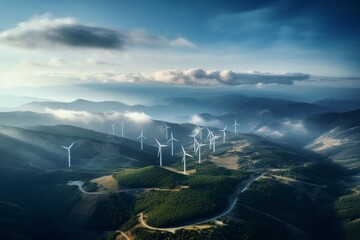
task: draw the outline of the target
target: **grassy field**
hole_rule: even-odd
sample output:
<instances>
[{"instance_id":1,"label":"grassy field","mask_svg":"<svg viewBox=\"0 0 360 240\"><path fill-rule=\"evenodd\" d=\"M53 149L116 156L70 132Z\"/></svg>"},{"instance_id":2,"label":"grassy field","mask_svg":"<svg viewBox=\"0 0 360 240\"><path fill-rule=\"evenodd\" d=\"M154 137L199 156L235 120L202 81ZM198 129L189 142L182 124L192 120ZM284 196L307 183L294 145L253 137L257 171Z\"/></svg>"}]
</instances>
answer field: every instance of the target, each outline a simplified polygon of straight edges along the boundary
<instances>
[{"instance_id":1,"label":"grassy field","mask_svg":"<svg viewBox=\"0 0 360 240\"><path fill-rule=\"evenodd\" d=\"M154 166L147 167L135 169L124 169L120 171L113 174L113 177L117 180L119 185L124 186L130 188L150 188L154 187L163 188L171 188L182 185L186 182L187 177L181 174L176 173L160 167Z\"/></svg>"}]
</instances>

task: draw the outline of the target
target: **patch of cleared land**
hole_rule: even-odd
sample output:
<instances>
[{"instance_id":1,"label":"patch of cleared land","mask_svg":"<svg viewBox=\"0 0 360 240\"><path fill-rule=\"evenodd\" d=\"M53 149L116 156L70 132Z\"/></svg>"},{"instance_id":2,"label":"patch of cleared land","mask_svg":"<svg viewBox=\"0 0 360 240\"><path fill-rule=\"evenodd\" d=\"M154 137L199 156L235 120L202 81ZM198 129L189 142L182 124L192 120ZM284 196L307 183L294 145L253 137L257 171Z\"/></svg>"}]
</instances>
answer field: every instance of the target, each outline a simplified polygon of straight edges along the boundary
<instances>
[{"instance_id":1,"label":"patch of cleared land","mask_svg":"<svg viewBox=\"0 0 360 240\"><path fill-rule=\"evenodd\" d=\"M233 170L238 170L239 168L238 162L240 158L235 156L236 157L232 156L226 157L221 157L211 156L210 162L211 161L217 165L218 167L222 167Z\"/></svg>"},{"instance_id":2,"label":"patch of cleared land","mask_svg":"<svg viewBox=\"0 0 360 240\"><path fill-rule=\"evenodd\" d=\"M168 170L176 173L183 174L183 171L180 171L174 168L170 167L162 167ZM186 170L186 175L196 174L194 173L196 173L196 169L191 169L193 170Z\"/></svg>"},{"instance_id":3,"label":"patch of cleared land","mask_svg":"<svg viewBox=\"0 0 360 240\"><path fill-rule=\"evenodd\" d=\"M236 145L227 152L232 156L221 156L223 157L216 156L212 156L210 157L210 161L211 161L217 165L218 167L222 167L233 170L237 170L239 169L239 165L238 162L240 159L238 156L234 155L234 153L243 152L246 148L250 146L250 143L247 141L239 141L235 142L232 142Z\"/></svg>"},{"instance_id":4,"label":"patch of cleared land","mask_svg":"<svg viewBox=\"0 0 360 240\"><path fill-rule=\"evenodd\" d=\"M91 180L91 182L95 183L100 187L105 190L107 190L111 192L116 192L120 190L120 188L117 181L113 177L112 175L108 175L110 176L105 176Z\"/></svg>"},{"instance_id":5,"label":"patch of cleared land","mask_svg":"<svg viewBox=\"0 0 360 240\"><path fill-rule=\"evenodd\" d=\"M341 139L323 138L324 139L320 139L314 143L317 145L321 145L314 149L314 151L318 152L326 150L330 148L343 145L343 141Z\"/></svg>"}]
</instances>

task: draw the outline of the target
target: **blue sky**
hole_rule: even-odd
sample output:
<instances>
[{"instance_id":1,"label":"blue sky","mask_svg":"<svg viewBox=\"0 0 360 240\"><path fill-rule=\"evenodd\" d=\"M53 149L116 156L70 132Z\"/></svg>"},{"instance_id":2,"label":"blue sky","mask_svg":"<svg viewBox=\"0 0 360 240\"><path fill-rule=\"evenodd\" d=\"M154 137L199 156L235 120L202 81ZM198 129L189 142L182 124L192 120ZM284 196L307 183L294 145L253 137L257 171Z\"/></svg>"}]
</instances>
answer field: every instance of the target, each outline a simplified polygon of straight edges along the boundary
<instances>
[{"instance_id":1,"label":"blue sky","mask_svg":"<svg viewBox=\"0 0 360 240\"><path fill-rule=\"evenodd\" d=\"M130 0L104 1L97 0L59 1L36 1L0 0L1 5L0 40L0 55L1 87L58 85L85 83L130 82L191 85L255 85L262 88L265 84L305 85L325 85L357 87L359 82L360 44L360 17L357 13L360 4L354 0L337 1L281 0L235 1L198 0L167 1L163 0L143 1Z\"/></svg>"}]
</instances>

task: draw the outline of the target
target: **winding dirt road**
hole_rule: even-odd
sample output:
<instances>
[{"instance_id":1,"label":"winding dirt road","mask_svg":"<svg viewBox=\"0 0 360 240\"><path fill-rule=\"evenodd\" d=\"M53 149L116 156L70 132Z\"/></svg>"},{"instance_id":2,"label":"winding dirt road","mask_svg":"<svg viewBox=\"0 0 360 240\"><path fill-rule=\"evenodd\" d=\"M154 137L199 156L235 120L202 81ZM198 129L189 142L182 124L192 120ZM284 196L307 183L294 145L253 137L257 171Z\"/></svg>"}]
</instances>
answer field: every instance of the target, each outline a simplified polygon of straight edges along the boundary
<instances>
[{"instance_id":1,"label":"winding dirt road","mask_svg":"<svg viewBox=\"0 0 360 240\"><path fill-rule=\"evenodd\" d=\"M79 189L82 193L90 195L101 195L119 193L131 192L140 191L148 191L152 190L159 191L178 191L178 189L171 189L153 188L139 188L127 189L116 191L107 191L89 192L84 190L83 188L84 182L82 181L70 181L66 184L72 186L78 186Z\"/></svg>"},{"instance_id":2,"label":"winding dirt road","mask_svg":"<svg viewBox=\"0 0 360 240\"><path fill-rule=\"evenodd\" d=\"M232 201L228 208L222 212L212 217L195 222L191 224L176 227L168 228L160 228L149 226L144 219L144 214L142 213L139 214L139 220L142 225L146 228L153 230L166 231L173 233L177 230L203 224L204 223L213 221L217 221L217 219L222 217L228 214L235 208L239 195L244 192L248 189L252 182L259 180L261 177L265 175L265 173L263 173L263 174L257 177L252 179L242 188L241 187L236 190L235 193L232 194L234 197Z\"/></svg>"}]
</instances>

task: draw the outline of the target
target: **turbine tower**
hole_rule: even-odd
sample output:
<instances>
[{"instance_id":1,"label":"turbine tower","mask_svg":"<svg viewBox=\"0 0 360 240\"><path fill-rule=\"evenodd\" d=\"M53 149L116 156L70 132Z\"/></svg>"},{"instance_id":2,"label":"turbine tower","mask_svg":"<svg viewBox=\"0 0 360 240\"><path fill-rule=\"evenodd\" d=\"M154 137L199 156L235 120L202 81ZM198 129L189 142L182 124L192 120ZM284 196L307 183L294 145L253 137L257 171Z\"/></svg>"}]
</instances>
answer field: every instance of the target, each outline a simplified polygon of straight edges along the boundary
<instances>
[{"instance_id":1,"label":"turbine tower","mask_svg":"<svg viewBox=\"0 0 360 240\"><path fill-rule=\"evenodd\" d=\"M200 141L202 141L202 131L204 128L205 127L201 127L197 125L196 126L198 130Z\"/></svg>"},{"instance_id":2,"label":"turbine tower","mask_svg":"<svg viewBox=\"0 0 360 240\"><path fill-rule=\"evenodd\" d=\"M241 125L237 123L236 119L234 119L234 124L233 124L235 132L236 135L237 133L237 126L239 126Z\"/></svg>"},{"instance_id":3,"label":"turbine tower","mask_svg":"<svg viewBox=\"0 0 360 240\"><path fill-rule=\"evenodd\" d=\"M116 123L114 122L111 124L112 128L112 135L115 135L115 127Z\"/></svg>"},{"instance_id":4,"label":"turbine tower","mask_svg":"<svg viewBox=\"0 0 360 240\"><path fill-rule=\"evenodd\" d=\"M208 133L207 138L209 141L209 150L213 149L212 148L212 136L213 138L212 134L213 135L212 131L207 128Z\"/></svg>"},{"instance_id":5,"label":"turbine tower","mask_svg":"<svg viewBox=\"0 0 360 240\"><path fill-rule=\"evenodd\" d=\"M156 141L158 145L158 154L160 162L160 166L162 166L162 147L166 147L168 145L164 145L160 144L160 142L155 138Z\"/></svg>"},{"instance_id":6,"label":"turbine tower","mask_svg":"<svg viewBox=\"0 0 360 240\"><path fill-rule=\"evenodd\" d=\"M141 135L136 138L139 139L140 139L141 145L141 150L143 150L143 140L146 139L147 139L143 134L143 129L141 132Z\"/></svg>"},{"instance_id":7,"label":"turbine tower","mask_svg":"<svg viewBox=\"0 0 360 240\"><path fill-rule=\"evenodd\" d=\"M196 150L196 137L199 132L198 130L195 134L190 135L188 135L194 139L194 153Z\"/></svg>"},{"instance_id":8,"label":"turbine tower","mask_svg":"<svg viewBox=\"0 0 360 240\"><path fill-rule=\"evenodd\" d=\"M199 150L199 155L198 153L199 159L199 164L201 164L201 148L202 146L206 146L206 144L203 144L196 141L197 145L196 152L195 152L196 154Z\"/></svg>"},{"instance_id":9,"label":"turbine tower","mask_svg":"<svg viewBox=\"0 0 360 240\"><path fill-rule=\"evenodd\" d=\"M171 142L171 154L173 157L174 154L173 149L174 145L173 147L174 144L174 141L179 141L177 139L173 137L173 133L171 131L171 137L167 142L167 143Z\"/></svg>"},{"instance_id":10,"label":"turbine tower","mask_svg":"<svg viewBox=\"0 0 360 240\"><path fill-rule=\"evenodd\" d=\"M168 139L168 129L170 128L167 124L166 122L165 124L165 131L166 139Z\"/></svg>"},{"instance_id":11,"label":"turbine tower","mask_svg":"<svg viewBox=\"0 0 360 240\"><path fill-rule=\"evenodd\" d=\"M75 140L69 147L63 146L59 146L65 149L67 149L68 153L68 167L71 167L71 152L70 151L75 142Z\"/></svg>"},{"instance_id":12,"label":"turbine tower","mask_svg":"<svg viewBox=\"0 0 360 240\"><path fill-rule=\"evenodd\" d=\"M227 124L224 129L218 131L224 132L223 133L223 143L225 143L226 135Z\"/></svg>"},{"instance_id":13,"label":"turbine tower","mask_svg":"<svg viewBox=\"0 0 360 240\"><path fill-rule=\"evenodd\" d=\"M193 157L193 156L187 153L186 152L182 145L181 146L183 152L183 156L182 161L184 164L184 174L186 174L186 156Z\"/></svg>"},{"instance_id":14,"label":"turbine tower","mask_svg":"<svg viewBox=\"0 0 360 240\"><path fill-rule=\"evenodd\" d=\"M121 128L121 137L124 137L124 121L122 121Z\"/></svg>"},{"instance_id":15,"label":"turbine tower","mask_svg":"<svg viewBox=\"0 0 360 240\"><path fill-rule=\"evenodd\" d=\"M216 139L213 133L211 131L211 139L210 144L212 144L212 147L214 154L216 150Z\"/></svg>"}]
</instances>

